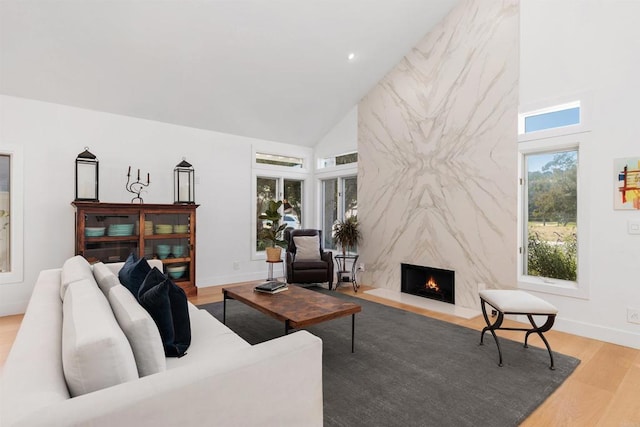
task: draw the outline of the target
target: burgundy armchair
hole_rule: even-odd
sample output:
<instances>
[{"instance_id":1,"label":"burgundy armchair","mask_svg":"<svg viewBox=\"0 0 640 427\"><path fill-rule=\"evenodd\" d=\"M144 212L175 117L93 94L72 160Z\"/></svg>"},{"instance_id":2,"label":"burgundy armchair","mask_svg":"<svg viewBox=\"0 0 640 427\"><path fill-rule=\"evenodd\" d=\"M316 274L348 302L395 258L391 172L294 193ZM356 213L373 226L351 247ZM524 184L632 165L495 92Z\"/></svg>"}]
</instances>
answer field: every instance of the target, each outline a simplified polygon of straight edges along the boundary
<instances>
[{"instance_id":1,"label":"burgundy armchair","mask_svg":"<svg viewBox=\"0 0 640 427\"><path fill-rule=\"evenodd\" d=\"M294 229L292 230L285 230L285 239L288 244L286 254L287 282L299 284L318 283L328 282L329 289L331 290L333 285L333 273L334 275L332 252L323 250L322 245L322 231L313 229ZM296 240L303 245L299 249L296 245ZM316 239L317 241L317 253L315 250ZM306 256L307 258L301 260L301 256ZM298 237L304 240L296 239Z\"/></svg>"}]
</instances>

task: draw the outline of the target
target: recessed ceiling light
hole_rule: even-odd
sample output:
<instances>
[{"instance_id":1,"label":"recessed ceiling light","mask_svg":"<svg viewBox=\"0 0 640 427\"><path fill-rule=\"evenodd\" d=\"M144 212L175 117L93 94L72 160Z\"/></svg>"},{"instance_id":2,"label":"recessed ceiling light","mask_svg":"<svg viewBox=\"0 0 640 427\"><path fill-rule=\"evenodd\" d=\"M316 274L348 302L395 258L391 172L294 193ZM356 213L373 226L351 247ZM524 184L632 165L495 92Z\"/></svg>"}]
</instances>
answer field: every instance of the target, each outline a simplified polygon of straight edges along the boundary
<instances>
[{"instance_id":1,"label":"recessed ceiling light","mask_svg":"<svg viewBox=\"0 0 640 427\"><path fill-rule=\"evenodd\" d=\"M348 59L349 61L353 61L354 60L356 55L354 55L356 54L352 52L348 54Z\"/></svg>"}]
</instances>

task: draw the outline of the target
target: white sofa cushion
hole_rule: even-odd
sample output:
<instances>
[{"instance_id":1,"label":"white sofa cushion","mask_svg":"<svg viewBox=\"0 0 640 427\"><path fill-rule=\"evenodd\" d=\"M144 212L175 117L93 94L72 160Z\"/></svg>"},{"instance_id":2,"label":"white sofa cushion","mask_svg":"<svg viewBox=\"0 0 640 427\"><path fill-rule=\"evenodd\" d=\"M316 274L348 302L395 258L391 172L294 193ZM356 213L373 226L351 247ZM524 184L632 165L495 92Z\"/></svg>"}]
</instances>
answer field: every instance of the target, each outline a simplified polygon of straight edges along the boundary
<instances>
[{"instance_id":1,"label":"white sofa cushion","mask_svg":"<svg viewBox=\"0 0 640 427\"><path fill-rule=\"evenodd\" d=\"M319 260L321 259L319 247L319 236L294 236L293 238L295 245L296 249L296 253L295 257L296 261L307 260Z\"/></svg>"},{"instance_id":2,"label":"white sofa cushion","mask_svg":"<svg viewBox=\"0 0 640 427\"><path fill-rule=\"evenodd\" d=\"M128 289L119 283L109 291L109 302L119 324L126 336L132 348L138 371L139 376L142 377L166 370L166 361L160 333L154 321L147 311L142 307Z\"/></svg>"},{"instance_id":3,"label":"white sofa cushion","mask_svg":"<svg viewBox=\"0 0 640 427\"><path fill-rule=\"evenodd\" d=\"M62 362L64 374L71 396L74 397L125 382L137 379L138 374L131 346L118 324L107 300L95 283L89 280L79 280L68 285L63 304L62 347Z\"/></svg>"},{"instance_id":4,"label":"white sofa cushion","mask_svg":"<svg viewBox=\"0 0 640 427\"><path fill-rule=\"evenodd\" d=\"M113 287L121 285L121 284L117 276L106 265L101 262L99 262L93 265L93 274L96 281L99 287L102 291L104 295L108 297L110 291Z\"/></svg>"},{"instance_id":5,"label":"white sofa cushion","mask_svg":"<svg viewBox=\"0 0 640 427\"><path fill-rule=\"evenodd\" d=\"M172 357L166 358L167 369L173 369L194 364L196 365L205 364L212 359L218 358L227 353L245 350L252 346L215 318L209 313L204 310L200 310L191 304L189 304L189 313L191 325L191 334L192 338L190 347L186 355L180 358Z\"/></svg>"},{"instance_id":6,"label":"white sofa cushion","mask_svg":"<svg viewBox=\"0 0 640 427\"><path fill-rule=\"evenodd\" d=\"M80 280L87 279L95 280L93 274L93 272L89 263L84 257L78 255L71 258L67 259L63 265L61 275L60 297L64 300L67 287L72 283Z\"/></svg>"}]
</instances>

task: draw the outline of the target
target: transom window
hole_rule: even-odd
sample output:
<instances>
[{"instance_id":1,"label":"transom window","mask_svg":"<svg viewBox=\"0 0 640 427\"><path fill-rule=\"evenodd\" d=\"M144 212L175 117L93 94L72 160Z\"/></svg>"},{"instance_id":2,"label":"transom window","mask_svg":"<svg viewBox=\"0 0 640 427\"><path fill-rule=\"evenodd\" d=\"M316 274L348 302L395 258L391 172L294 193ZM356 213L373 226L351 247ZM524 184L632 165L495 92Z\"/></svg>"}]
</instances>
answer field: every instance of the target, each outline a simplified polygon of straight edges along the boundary
<instances>
[{"instance_id":1,"label":"transom window","mask_svg":"<svg viewBox=\"0 0 640 427\"><path fill-rule=\"evenodd\" d=\"M318 160L318 167L319 169L337 166L353 164L358 162L358 152L353 152L340 155L323 158Z\"/></svg>"},{"instance_id":2,"label":"transom window","mask_svg":"<svg viewBox=\"0 0 640 427\"><path fill-rule=\"evenodd\" d=\"M581 124L581 108L579 100L572 102L524 113L519 115L519 134L527 134L529 133Z\"/></svg>"},{"instance_id":3,"label":"transom window","mask_svg":"<svg viewBox=\"0 0 640 427\"><path fill-rule=\"evenodd\" d=\"M270 165L287 167L292 168L303 168L303 160L302 158L287 156L271 154L255 152L255 162L258 164L263 164Z\"/></svg>"}]
</instances>

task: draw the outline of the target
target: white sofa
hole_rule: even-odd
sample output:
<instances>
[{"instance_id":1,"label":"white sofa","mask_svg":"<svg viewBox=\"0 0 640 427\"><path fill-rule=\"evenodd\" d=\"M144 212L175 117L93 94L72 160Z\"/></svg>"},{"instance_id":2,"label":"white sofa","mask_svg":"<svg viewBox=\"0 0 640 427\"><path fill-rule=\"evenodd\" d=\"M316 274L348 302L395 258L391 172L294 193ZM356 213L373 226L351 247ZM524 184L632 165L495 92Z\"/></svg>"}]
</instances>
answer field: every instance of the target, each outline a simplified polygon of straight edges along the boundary
<instances>
[{"instance_id":1,"label":"white sofa","mask_svg":"<svg viewBox=\"0 0 640 427\"><path fill-rule=\"evenodd\" d=\"M0 387L0 426L61 426L80 425L103 426L201 426L208 425L231 426L321 426L323 422L322 367L322 341L304 330L256 345L250 345L207 312L189 304L192 342L185 357L162 360L163 371L139 377L111 386L72 397L63 368L63 342L63 312L68 312L61 298L61 282L78 279L73 273L63 272L63 268L41 271L37 281L20 329L2 372ZM115 274L122 267L121 263L107 265ZM98 368L95 374L105 371Z\"/></svg>"}]
</instances>

